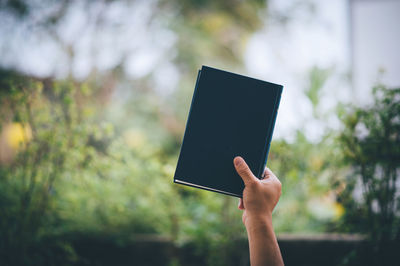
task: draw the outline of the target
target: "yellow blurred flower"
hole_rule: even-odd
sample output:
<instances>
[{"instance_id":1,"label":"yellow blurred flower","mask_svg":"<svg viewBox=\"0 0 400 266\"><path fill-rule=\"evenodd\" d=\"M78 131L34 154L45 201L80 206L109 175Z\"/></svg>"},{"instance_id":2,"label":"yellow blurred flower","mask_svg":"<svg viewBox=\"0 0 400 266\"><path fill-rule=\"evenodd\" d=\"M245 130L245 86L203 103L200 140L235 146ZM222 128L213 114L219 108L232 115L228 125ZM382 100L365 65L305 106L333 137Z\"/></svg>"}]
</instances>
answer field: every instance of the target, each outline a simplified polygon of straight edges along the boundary
<instances>
[{"instance_id":1,"label":"yellow blurred flower","mask_svg":"<svg viewBox=\"0 0 400 266\"><path fill-rule=\"evenodd\" d=\"M5 163L10 163L20 148L23 148L26 144L28 142L32 139L32 133L31 129L29 125L24 125L20 123L9 123L4 125L3 125L2 129L0 133L0 164Z\"/></svg>"},{"instance_id":2,"label":"yellow blurred flower","mask_svg":"<svg viewBox=\"0 0 400 266\"><path fill-rule=\"evenodd\" d=\"M337 203L335 197L333 193L329 193L321 197L319 197L313 198L308 201L308 207L311 212L315 216L320 219L338 219L343 215L345 210L343 206L341 204Z\"/></svg>"},{"instance_id":3,"label":"yellow blurred flower","mask_svg":"<svg viewBox=\"0 0 400 266\"><path fill-rule=\"evenodd\" d=\"M28 142L32 137L32 133L31 129L29 125L23 125L20 123L10 123L4 127L3 132L5 138L7 143L11 148L15 150L19 148L22 145Z\"/></svg>"},{"instance_id":4,"label":"yellow blurred flower","mask_svg":"<svg viewBox=\"0 0 400 266\"><path fill-rule=\"evenodd\" d=\"M342 204L340 204L336 202L334 205L335 218L339 218L342 217L343 213L344 215L345 210Z\"/></svg>"}]
</instances>

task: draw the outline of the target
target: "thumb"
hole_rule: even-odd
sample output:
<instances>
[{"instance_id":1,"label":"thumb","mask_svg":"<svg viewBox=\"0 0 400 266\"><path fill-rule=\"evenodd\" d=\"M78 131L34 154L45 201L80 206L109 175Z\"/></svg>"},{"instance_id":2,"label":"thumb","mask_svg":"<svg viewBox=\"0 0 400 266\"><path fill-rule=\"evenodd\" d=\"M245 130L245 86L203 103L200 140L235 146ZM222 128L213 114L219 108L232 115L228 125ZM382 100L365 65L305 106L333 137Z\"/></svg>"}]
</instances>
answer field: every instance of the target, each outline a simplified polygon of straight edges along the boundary
<instances>
[{"instance_id":1,"label":"thumb","mask_svg":"<svg viewBox=\"0 0 400 266\"><path fill-rule=\"evenodd\" d=\"M234 165L237 172L240 176L245 184L246 185L258 180L253 174L248 166L242 157L238 156L234 158Z\"/></svg>"}]
</instances>

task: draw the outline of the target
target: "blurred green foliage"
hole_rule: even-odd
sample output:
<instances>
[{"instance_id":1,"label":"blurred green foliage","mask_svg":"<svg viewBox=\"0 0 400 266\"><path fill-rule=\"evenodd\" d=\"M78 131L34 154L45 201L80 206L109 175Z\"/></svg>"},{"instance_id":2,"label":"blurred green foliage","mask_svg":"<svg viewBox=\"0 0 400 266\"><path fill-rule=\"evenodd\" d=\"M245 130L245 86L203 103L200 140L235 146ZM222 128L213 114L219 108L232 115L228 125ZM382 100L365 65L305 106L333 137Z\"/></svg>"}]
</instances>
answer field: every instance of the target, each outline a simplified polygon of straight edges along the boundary
<instances>
[{"instance_id":1,"label":"blurred green foliage","mask_svg":"<svg viewBox=\"0 0 400 266\"><path fill-rule=\"evenodd\" d=\"M22 131L23 136L15 140L18 145L15 156L9 163L3 162L0 168L0 211L1 219L0 228L1 258L7 265L27 264L34 259L31 250L47 237L62 236L70 234L109 235L122 242L127 241L137 234L162 234L177 240L190 236L201 238L221 238L228 231L235 230L234 224L239 225L240 214L230 212L231 199L203 191L190 191L172 184L175 157L167 156L157 143L153 144L147 136L149 132L139 128L117 135L112 124L103 121L96 117L90 100L92 95L85 84L77 84L73 82L43 82L19 77L24 82L12 83L8 89L3 91L1 97L2 128L14 126L11 139L19 136L18 132ZM55 246L62 250L71 260L75 259L73 249L64 241ZM53 250L55 257L46 258L67 265L71 262ZM233 223L233 228L225 226Z\"/></svg>"},{"instance_id":2,"label":"blurred green foliage","mask_svg":"<svg viewBox=\"0 0 400 266\"><path fill-rule=\"evenodd\" d=\"M211 265L224 265L228 257L231 240L246 236L241 221L241 212L237 210L235 198L172 184L172 178L179 150L175 139L162 130L162 117L146 95L139 96L141 101L127 102L134 110L132 119L136 124L121 124L118 120L107 122L107 111L99 112L97 98L93 96L100 92L92 84L69 81L40 80L19 76L16 80L14 74L1 80L4 87L1 96L1 128L15 128L11 137L18 144L11 160L3 162L0 167L0 213L2 218L0 226L1 256L6 264L27 264L44 260L63 265L79 262L79 258L67 238L76 235L100 236L109 237L121 245L142 234L159 234L183 244L188 239L195 239L201 252L209 254L207 261ZM283 141L273 142L269 165L281 178L284 185L283 197L277 209L276 229L281 232L323 231L327 222L339 215L334 212L334 199L329 197L329 169L333 166L322 158L320 150L326 143L313 145L300 132L294 144ZM38 261L31 249L42 246L47 251ZM48 238L61 240L57 242L42 241ZM297 216L296 223L291 222L293 214Z\"/></svg>"},{"instance_id":3,"label":"blurred green foliage","mask_svg":"<svg viewBox=\"0 0 400 266\"><path fill-rule=\"evenodd\" d=\"M131 247L132 242L144 234L161 236L171 240L179 246L184 246L188 239L195 241L194 253L207 254L202 264L213 265L231 265L237 254L233 240L246 236L236 198L172 184L172 181L198 67L211 61L217 66L241 72L246 39L264 24L262 13L269 6L267 1L199 1L177 0L172 1L158 1L153 15L174 32L177 38L173 62L181 76L176 90L169 95L161 95L154 91L149 75L133 81L123 76L120 66L105 74L93 74L85 81L42 79L28 77L9 70L0 73L0 265L102 265L101 261L86 261L79 252L86 238L101 243L106 242L116 249ZM311 142L300 128L292 141L278 140L272 142L268 165L283 182L283 194L274 214L274 225L277 232L309 233L335 231L370 233L377 245L382 241L399 241L398 196L395 184L399 165L399 91L380 88L375 90L376 102L372 108L343 111L344 130L339 139L338 132L325 132L320 140ZM0 10L11 10L18 17L45 29L53 36L56 25L65 15L70 1L60 1L38 21L30 18L47 5L38 5L33 2L21 0L17 1L2 1ZM312 105L314 118L321 121L327 116L320 109L321 91L332 69L311 68L306 94ZM114 101L111 95L117 86L129 88L128 97L122 101ZM362 201L354 201L353 192L364 188ZM179 260L172 253L170 265L179 265ZM85 1L87 8L91 7L92 1ZM106 6L113 1L99 1Z\"/></svg>"},{"instance_id":4,"label":"blurred green foliage","mask_svg":"<svg viewBox=\"0 0 400 266\"><path fill-rule=\"evenodd\" d=\"M338 221L343 213L343 206L335 202L336 197L332 187L332 182L342 174L343 170L337 167L339 160L338 150L332 141L333 135L328 135L318 143L310 143L301 132L298 132L296 139L292 144L282 140L273 142L268 165L281 180L283 185L283 192L276 211L275 221L275 229L279 232L300 232L305 233L330 231L329 223ZM294 222L293 217L296 217Z\"/></svg>"},{"instance_id":5,"label":"blurred green foliage","mask_svg":"<svg viewBox=\"0 0 400 266\"><path fill-rule=\"evenodd\" d=\"M1 246L0 256L5 264L42 264L43 260L49 264L67 265L81 262L70 240L71 235L103 236L123 246L138 234L164 234L178 243L183 243L189 238L196 238L200 249L211 254L206 260L209 264L224 263L220 252L215 252L213 247L221 247L232 238L245 235L235 199L203 191L173 185L172 180L191 96L197 68L211 59L216 65L240 68L246 40L252 32L262 25L260 13L266 5L266 1L157 1L158 5L152 11L159 22L167 25L178 37L174 62L181 74L179 86L173 94L167 97L160 97L153 89L147 76L141 80L133 82L135 89L124 104L110 102L105 86L107 77L117 78L120 86L132 86L132 82L125 78L118 67L104 77L94 76L82 84L72 80L60 81L30 79L7 70L1 78L1 127L11 128L20 135L27 130L31 132L31 137L19 137L13 141L21 146L16 152L4 151L10 155L1 165L0 189L2 193L0 207L2 217L0 230ZM0 10L8 12L34 29L59 43L62 39L57 31L57 26L67 14L71 1L44 1L40 2L20 1L4 1L0 6ZM106 7L115 1L84 1L84 5L89 11L94 5ZM72 44L60 43L60 47L70 56L74 53Z\"/></svg>"},{"instance_id":6,"label":"blurred green foliage","mask_svg":"<svg viewBox=\"0 0 400 266\"><path fill-rule=\"evenodd\" d=\"M372 252L362 258L362 261L375 265L390 265L399 260L398 250L400 246L400 193L399 181L400 165L400 89L390 89L380 84L373 89L374 102L369 107L350 107L342 117L345 127L339 138L343 148L345 163L351 166L352 171L347 175L346 179L339 183L342 188L337 200L345 206L345 214L342 220L342 228L352 232L359 232L367 234L371 241Z\"/></svg>"}]
</instances>

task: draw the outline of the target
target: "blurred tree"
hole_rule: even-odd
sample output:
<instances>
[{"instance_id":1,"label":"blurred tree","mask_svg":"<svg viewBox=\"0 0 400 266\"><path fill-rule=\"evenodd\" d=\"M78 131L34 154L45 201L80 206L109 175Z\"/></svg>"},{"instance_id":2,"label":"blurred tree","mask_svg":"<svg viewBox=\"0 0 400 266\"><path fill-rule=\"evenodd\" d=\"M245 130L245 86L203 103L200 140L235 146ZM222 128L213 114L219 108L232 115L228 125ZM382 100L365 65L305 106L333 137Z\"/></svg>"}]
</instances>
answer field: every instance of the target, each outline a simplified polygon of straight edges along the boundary
<instances>
[{"instance_id":1,"label":"blurred tree","mask_svg":"<svg viewBox=\"0 0 400 266\"><path fill-rule=\"evenodd\" d=\"M343 224L348 230L362 232L368 234L373 244L373 253L368 255L366 261L373 261L375 265L392 265L399 260L398 251L400 240L400 198L399 194L400 154L400 89L389 89L383 86L378 86L373 89L374 101L370 107L360 108L352 107L350 112L343 116L345 127L340 137L343 147L345 163L352 166L353 171L340 186L344 187L337 200L346 206Z\"/></svg>"},{"instance_id":2,"label":"blurred tree","mask_svg":"<svg viewBox=\"0 0 400 266\"><path fill-rule=\"evenodd\" d=\"M38 234L48 222L50 207L50 196L54 190L54 184L64 170L68 150L73 144L71 132L70 102L69 93L61 95L62 107L54 109L52 113L44 112L43 107L47 101L41 96L43 89L43 84L29 79L12 75L10 79L2 77L1 82L4 86L0 96L2 118L0 124L3 131L11 126L17 129L22 128L19 133L14 130L12 138L16 138L20 134L24 135L15 144L10 146L15 152L16 157L9 163L0 165L0 214L1 218L0 229L1 262L7 265L16 265L27 264L29 260L29 250L38 239ZM55 118L54 123L48 124L51 119ZM9 140L3 138L3 144L7 141L11 144Z\"/></svg>"},{"instance_id":3,"label":"blurred tree","mask_svg":"<svg viewBox=\"0 0 400 266\"><path fill-rule=\"evenodd\" d=\"M0 98L0 130L7 133L11 127L14 131L11 139L2 133L1 145L11 141L11 147L15 152L12 159L0 164L0 265L36 265L42 263L53 265L69 265L78 259L69 241L63 241L63 235L84 233L89 234L118 236L117 241L124 241L135 233L157 233L172 234L173 217L177 215L179 203L172 204L173 197L169 178L164 177L171 175L170 170L161 164L158 158L157 149L151 149L152 145L136 135L127 137L127 142L134 141L133 149L126 149L125 140L114 136L112 125L103 121L93 115L90 90L84 85L66 81L60 82L49 81L45 82L19 76L18 81L2 79L0 83L6 84ZM45 241L59 235L58 241Z\"/></svg>"},{"instance_id":4,"label":"blurred tree","mask_svg":"<svg viewBox=\"0 0 400 266\"><path fill-rule=\"evenodd\" d=\"M279 232L323 232L331 230L329 226L330 222L339 220L343 213L343 205L336 203L336 196L331 190L332 179L336 179L342 174L343 170L337 167L338 161L337 150L332 147L336 144L332 143L333 133L327 134L320 142L316 143L309 141L300 130L293 143L282 140L274 141L271 146L271 150L268 161L268 165L280 179L283 185L282 195L276 209L275 223L275 229ZM290 218L294 216L297 218L295 222Z\"/></svg>"},{"instance_id":5,"label":"blurred tree","mask_svg":"<svg viewBox=\"0 0 400 266\"><path fill-rule=\"evenodd\" d=\"M200 253L206 252L205 264L214 265L228 265L232 251L230 245L236 238L245 236L235 198L171 184L197 71L202 63L241 72L244 48L248 37L263 25L267 1L212 1L166 0L152 1L105 0L91 1L48 0L42 1L1 1L0 11L23 24L28 33L40 34L41 38L53 40L62 50L68 74L62 80L30 78L11 71L0 71L0 128L5 136L14 135L13 154L0 165L0 257L6 265L19 263L67 265L82 262L75 251L72 240L92 236L96 239L104 237L118 247L126 246L138 233L161 234L182 244L189 238L195 239ZM277 210L277 231L303 232L325 231L327 222L341 216L341 205L335 205L334 198L329 188L329 178L337 173L331 151L333 146L329 133L320 143L312 143L299 131L293 143L278 140L272 144L269 165L284 182L284 194ZM160 29L168 29L176 39L166 53L168 57L163 59L174 66L179 74L178 82L171 94L163 94L156 90L157 71L164 66L157 65L138 77L129 77L124 68L126 58L142 50L128 49L119 53L111 69L100 71L95 64L89 75L80 81L74 80L73 70L74 61L79 55L79 47L75 44L83 37L91 39L89 48L93 61L99 56L97 43L100 32L114 32L120 39L105 35L112 45L112 54L116 54L121 40L129 47L136 36L133 31L131 38L126 39L119 29L132 27L129 19L136 3L149 4L151 14L143 24L145 35L166 37ZM310 87L306 92L316 111L328 70L315 68L310 72ZM83 10L83 26L66 39L67 22L70 15ZM119 5L126 11L124 19L108 12ZM164 44L164 38L151 39ZM9 29L14 32L14 23Z\"/></svg>"}]
</instances>

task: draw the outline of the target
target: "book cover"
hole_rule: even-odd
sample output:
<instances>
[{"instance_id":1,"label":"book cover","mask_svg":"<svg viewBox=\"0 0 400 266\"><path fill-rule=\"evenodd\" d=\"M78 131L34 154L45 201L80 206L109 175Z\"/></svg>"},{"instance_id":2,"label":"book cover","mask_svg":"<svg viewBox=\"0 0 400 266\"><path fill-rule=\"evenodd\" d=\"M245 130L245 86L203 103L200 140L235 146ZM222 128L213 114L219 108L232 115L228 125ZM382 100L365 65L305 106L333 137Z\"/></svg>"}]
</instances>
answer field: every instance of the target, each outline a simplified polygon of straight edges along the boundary
<instances>
[{"instance_id":1,"label":"book cover","mask_svg":"<svg viewBox=\"0 0 400 266\"><path fill-rule=\"evenodd\" d=\"M242 156L256 177L260 178L267 162L268 154L283 86L206 66L202 66L198 74L179 157L174 177L174 182L180 184L204 189L242 198L244 183L234 169L233 160L235 156Z\"/></svg>"}]
</instances>

